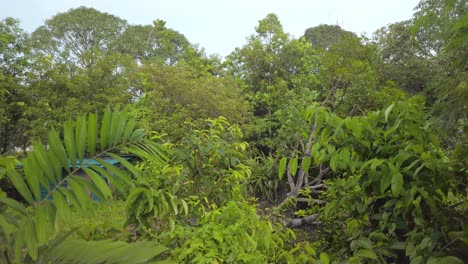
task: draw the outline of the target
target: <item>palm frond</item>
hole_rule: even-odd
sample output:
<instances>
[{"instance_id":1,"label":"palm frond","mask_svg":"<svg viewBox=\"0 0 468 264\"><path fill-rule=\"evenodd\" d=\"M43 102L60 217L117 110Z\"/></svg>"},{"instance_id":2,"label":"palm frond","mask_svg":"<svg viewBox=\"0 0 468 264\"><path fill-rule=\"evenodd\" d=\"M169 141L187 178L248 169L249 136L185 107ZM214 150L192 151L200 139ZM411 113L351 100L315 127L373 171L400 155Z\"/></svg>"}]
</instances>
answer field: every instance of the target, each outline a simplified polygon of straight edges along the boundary
<instances>
[{"instance_id":1,"label":"palm frond","mask_svg":"<svg viewBox=\"0 0 468 264\"><path fill-rule=\"evenodd\" d=\"M7 168L6 174L18 192L32 209L30 213L25 213L24 208L7 198L0 199L0 203L11 209L0 211L0 217L4 218L8 213L16 212L23 216L23 228L19 228L10 234L15 237L16 246L19 249L25 245L27 249L27 254L34 260L38 258L38 251L41 245L52 239L49 235L57 233L60 221L66 221L71 207L85 212L93 202L92 195L98 197L100 201L106 202L112 199L112 191L108 183L118 192L125 197L129 189L133 186L132 175L137 177L138 171L133 164L124 158L122 154L130 155L143 160L150 159L163 164L168 160L165 149L160 145L147 139L143 130L135 128L136 121L116 107L113 111L109 109L105 111L101 126L98 128L97 116L93 114L79 117L74 123L70 120L64 123L63 141L56 130L49 131L47 146L38 141L33 143L33 149L22 162L23 168L22 173L14 168ZM119 162L120 166L107 162L110 158L115 159ZM82 171L86 173L86 179L76 174Z\"/></svg>"},{"instance_id":2,"label":"palm frond","mask_svg":"<svg viewBox=\"0 0 468 264\"><path fill-rule=\"evenodd\" d=\"M33 262L38 264L42 263L71 264L98 264L102 263L115 264L150 263L154 263L154 258L160 255L169 249L161 245L157 242L145 241L140 241L132 243L127 243L120 241L105 240L99 241L71 240L63 240L56 243L51 243L52 247L46 247L41 250L41 256Z\"/></svg>"}]
</instances>

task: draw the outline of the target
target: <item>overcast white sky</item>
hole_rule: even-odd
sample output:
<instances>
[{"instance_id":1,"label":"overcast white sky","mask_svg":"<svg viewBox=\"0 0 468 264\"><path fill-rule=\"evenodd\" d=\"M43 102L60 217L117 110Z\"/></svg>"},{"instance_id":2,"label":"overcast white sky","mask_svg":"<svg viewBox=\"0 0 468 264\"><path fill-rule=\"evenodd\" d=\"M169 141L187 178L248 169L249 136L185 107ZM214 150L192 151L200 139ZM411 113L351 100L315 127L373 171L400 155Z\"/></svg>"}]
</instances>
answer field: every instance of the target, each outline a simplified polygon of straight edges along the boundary
<instances>
[{"instance_id":1,"label":"overcast white sky","mask_svg":"<svg viewBox=\"0 0 468 264\"><path fill-rule=\"evenodd\" d=\"M161 19L167 21L166 26L184 34L190 42L204 48L207 54L212 54L216 53L224 56L246 43L246 37L252 34L259 20L264 18L269 13L274 13L278 15L285 31L295 37L300 37L307 28L321 24L338 24L343 28L359 34L364 33L370 34L382 26L411 18L413 11L419 0L165 0L133 0L129 1L119 0L0 0L0 19L11 17L20 19L22 28L29 32L33 31L47 19L60 12L65 12L71 8L82 6L92 7L101 11L110 13L126 20L131 24L151 24L154 19Z\"/></svg>"}]
</instances>

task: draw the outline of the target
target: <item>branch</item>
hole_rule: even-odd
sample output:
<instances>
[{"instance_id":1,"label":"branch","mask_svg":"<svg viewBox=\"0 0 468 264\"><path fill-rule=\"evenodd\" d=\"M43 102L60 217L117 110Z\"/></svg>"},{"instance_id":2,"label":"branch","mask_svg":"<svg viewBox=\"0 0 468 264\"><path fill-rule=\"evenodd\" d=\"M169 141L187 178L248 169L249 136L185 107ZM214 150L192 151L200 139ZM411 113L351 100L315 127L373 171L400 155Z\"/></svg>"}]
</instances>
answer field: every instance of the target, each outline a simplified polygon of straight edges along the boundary
<instances>
[{"instance_id":1,"label":"branch","mask_svg":"<svg viewBox=\"0 0 468 264\"><path fill-rule=\"evenodd\" d=\"M297 201L300 202L314 203L317 204L326 205L327 203L327 202L322 200L309 198L297 198Z\"/></svg>"},{"instance_id":2,"label":"branch","mask_svg":"<svg viewBox=\"0 0 468 264\"><path fill-rule=\"evenodd\" d=\"M284 223L285 226L289 228L296 228L301 226L305 224L315 224L317 225L321 223L320 221L315 221L317 220L319 216L318 214L314 214L314 215L307 216L303 218L297 219L286 219Z\"/></svg>"},{"instance_id":3,"label":"branch","mask_svg":"<svg viewBox=\"0 0 468 264\"><path fill-rule=\"evenodd\" d=\"M323 162L319 167L319 174L316 179L314 179L311 183L311 185L314 185L320 183L323 177L331 171L330 167L323 168Z\"/></svg>"}]
</instances>

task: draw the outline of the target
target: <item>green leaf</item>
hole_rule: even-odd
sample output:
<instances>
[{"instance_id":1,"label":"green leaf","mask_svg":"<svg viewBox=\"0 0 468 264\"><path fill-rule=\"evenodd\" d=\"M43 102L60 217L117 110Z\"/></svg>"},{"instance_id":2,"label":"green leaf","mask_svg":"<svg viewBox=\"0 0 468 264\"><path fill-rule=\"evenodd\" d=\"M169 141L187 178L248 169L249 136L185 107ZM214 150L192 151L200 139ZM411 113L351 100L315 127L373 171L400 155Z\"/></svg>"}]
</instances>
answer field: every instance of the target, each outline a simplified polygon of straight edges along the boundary
<instances>
[{"instance_id":1,"label":"green leaf","mask_svg":"<svg viewBox=\"0 0 468 264\"><path fill-rule=\"evenodd\" d=\"M34 223L30 218L25 224L24 231L24 240L29 254L33 260L36 260L38 256L38 244L37 240L36 231Z\"/></svg>"},{"instance_id":2,"label":"green leaf","mask_svg":"<svg viewBox=\"0 0 468 264\"><path fill-rule=\"evenodd\" d=\"M87 150L89 154L89 155L94 156L96 152L97 136L98 125L97 118L95 114L90 113L88 117L88 132L87 139L88 137L88 142L87 146L88 146Z\"/></svg>"},{"instance_id":3,"label":"green leaf","mask_svg":"<svg viewBox=\"0 0 468 264\"><path fill-rule=\"evenodd\" d=\"M15 258L19 261L17 262L21 263L23 258L23 248L25 243L24 238L24 234L22 229L15 234L14 245Z\"/></svg>"},{"instance_id":4,"label":"green leaf","mask_svg":"<svg viewBox=\"0 0 468 264\"><path fill-rule=\"evenodd\" d=\"M37 201L41 200L41 195L39 179L44 179L43 182L44 181L43 185L45 186L49 186L49 181L43 177L40 177L44 175L38 166L35 166L35 162L30 158L28 158L23 160L23 168L26 180L36 200Z\"/></svg>"},{"instance_id":5,"label":"green leaf","mask_svg":"<svg viewBox=\"0 0 468 264\"><path fill-rule=\"evenodd\" d=\"M73 125L71 120L68 120L68 121L64 123L64 141L67 154L68 154L69 160L74 168L76 168L76 158L77 160L76 154L76 150L75 139L73 129Z\"/></svg>"},{"instance_id":6,"label":"green leaf","mask_svg":"<svg viewBox=\"0 0 468 264\"><path fill-rule=\"evenodd\" d=\"M15 169L8 169L7 171L7 175L15 187L15 188L21 195L29 204L33 204L34 202L33 196L25 183L22 178Z\"/></svg>"},{"instance_id":7,"label":"green leaf","mask_svg":"<svg viewBox=\"0 0 468 264\"><path fill-rule=\"evenodd\" d=\"M292 176L295 176L298 168L298 159L295 157L290 159L289 166L290 172Z\"/></svg>"},{"instance_id":8,"label":"green leaf","mask_svg":"<svg viewBox=\"0 0 468 264\"><path fill-rule=\"evenodd\" d=\"M167 251L167 247L161 245L157 242L149 241L139 241L132 243L127 243L120 241L105 240L97 241L73 240L65 240L60 243L56 243L42 253L38 262L43 263L64 263L87 264L112 263L120 264L129 263L146 263L151 262L156 257ZM86 255L82 253L86 251Z\"/></svg>"},{"instance_id":9,"label":"green leaf","mask_svg":"<svg viewBox=\"0 0 468 264\"><path fill-rule=\"evenodd\" d=\"M371 250L367 249L360 249L353 255L357 257L362 257L371 259L378 260L378 258L376 254Z\"/></svg>"},{"instance_id":10,"label":"green leaf","mask_svg":"<svg viewBox=\"0 0 468 264\"><path fill-rule=\"evenodd\" d=\"M99 190L106 199L110 199L112 197L112 193L108 185L101 176L102 175L97 174L95 171L88 168L84 168L84 170L89 177Z\"/></svg>"},{"instance_id":11,"label":"green leaf","mask_svg":"<svg viewBox=\"0 0 468 264\"><path fill-rule=\"evenodd\" d=\"M280 161L278 171L280 180L281 179L282 179L286 171L287 157L283 157Z\"/></svg>"},{"instance_id":12,"label":"green leaf","mask_svg":"<svg viewBox=\"0 0 468 264\"><path fill-rule=\"evenodd\" d=\"M439 264L462 264L465 262L460 259L456 257L452 256L449 256L445 257L437 258L436 262L434 263Z\"/></svg>"},{"instance_id":13,"label":"green leaf","mask_svg":"<svg viewBox=\"0 0 468 264\"><path fill-rule=\"evenodd\" d=\"M389 163L388 164L392 178L391 181L391 188L392 194L394 197L399 196L401 192L403 189L403 176L393 164Z\"/></svg>"},{"instance_id":14,"label":"green leaf","mask_svg":"<svg viewBox=\"0 0 468 264\"><path fill-rule=\"evenodd\" d=\"M311 162L311 158L309 157L304 157L302 161L301 166L302 170L306 172L309 170Z\"/></svg>"},{"instance_id":15,"label":"green leaf","mask_svg":"<svg viewBox=\"0 0 468 264\"><path fill-rule=\"evenodd\" d=\"M393 104L389 106L385 111L385 122L388 122L388 118L390 114L392 109L395 105L396 104Z\"/></svg>"},{"instance_id":16,"label":"green leaf","mask_svg":"<svg viewBox=\"0 0 468 264\"><path fill-rule=\"evenodd\" d=\"M359 237L358 239L351 241L356 245L360 247L358 248L362 248L371 250L373 248L373 244L371 240L369 238L365 237Z\"/></svg>"},{"instance_id":17,"label":"green leaf","mask_svg":"<svg viewBox=\"0 0 468 264\"><path fill-rule=\"evenodd\" d=\"M21 203L13 199L5 197L1 198L0 199L0 203L6 204L7 205L11 208L24 215L26 215L27 214L26 209Z\"/></svg>"},{"instance_id":18,"label":"green leaf","mask_svg":"<svg viewBox=\"0 0 468 264\"><path fill-rule=\"evenodd\" d=\"M86 118L85 116L81 116L77 118L76 123L76 127L75 132L76 130L75 137L76 135L75 142L77 154L80 164L81 164L84 158L85 153L85 149L87 141L86 142L87 132L87 125Z\"/></svg>"},{"instance_id":19,"label":"green leaf","mask_svg":"<svg viewBox=\"0 0 468 264\"><path fill-rule=\"evenodd\" d=\"M89 193L87 191L75 178L79 177L81 176L72 176L67 179L67 182L70 187L72 191L75 195L80 205L81 209L86 210L90 205L91 200L90 197Z\"/></svg>"},{"instance_id":20,"label":"green leaf","mask_svg":"<svg viewBox=\"0 0 468 264\"><path fill-rule=\"evenodd\" d=\"M321 253L320 254L320 260L322 264L329 264L330 262L330 260L328 254L324 252L323 252Z\"/></svg>"},{"instance_id":21,"label":"green leaf","mask_svg":"<svg viewBox=\"0 0 468 264\"><path fill-rule=\"evenodd\" d=\"M186 216L188 213L188 206L186 201L182 199L181 202L183 206L185 214Z\"/></svg>"},{"instance_id":22,"label":"green leaf","mask_svg":"<svg viewBox=\"0 0 468 264\"><path fill-rule=\"evenodd\" d=\"M110 135L111 131L110 132L111 120L111 113L109 109L106 109L102 120L100 135L100 145L101 151L105 150L107 146L109 146Z\"/></svg>"},{"instance_id":23,"label":"green leaf","mask_svg":"<svg viewBox=\"0 0 468 264\"><path fill-rule=\"evenodd\" d=\"M55 205L56 211L56 215L58 219L59 220L68 221L71 214L68 202L66 201L66 197L63 195L57 190L53 192L52 191L53 204Z\"/></svg>"},{"instance_id":24,"label":"green leaf","mask_svg":"<svg viewBox=\"0 0 468 264\"><path fill-rule=\"evenodd\" d=\"M48 134L48 139L49 149L55 156L60 162L62 168L63 168L69 172L70 170L68 162L67 156L64 145L63 145L58 133L55 129L52 129Z\"/></svg>"}]
</instances>

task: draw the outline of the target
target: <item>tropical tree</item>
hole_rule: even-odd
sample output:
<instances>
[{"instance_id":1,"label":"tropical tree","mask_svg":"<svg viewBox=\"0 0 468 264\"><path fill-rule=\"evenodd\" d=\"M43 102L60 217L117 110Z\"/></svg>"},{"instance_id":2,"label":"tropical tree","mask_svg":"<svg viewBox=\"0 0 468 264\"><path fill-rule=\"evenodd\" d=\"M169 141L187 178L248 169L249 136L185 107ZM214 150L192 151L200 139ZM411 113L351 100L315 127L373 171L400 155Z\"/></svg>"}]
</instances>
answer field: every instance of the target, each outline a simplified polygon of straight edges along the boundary
<instances>
[{"instance_id":1,"label":"tropical tree","mask_svg":"<svg viewBox=\"0 0 468 264\"><path fill-rule=\"evenodd\" d=\"M11 152L15 146L23 146L28 142L25 133L28 129L28 125L25 121L25 110L30 103L31 97L29 96L25 82L29 66L28 57L29 59L29 48L27 44L28 35L20 29L18 20L7 18L0 22L0 128L0 153Z\"/></svg>"},{"instance_id":2,"label":"tropical tree","mask_svg":"<svg viewBox=\"0 0 468 264\"><path fill-rule=\"evenodd\" d=\"M44 25L35 30L32 35L32 43L35 52L51 57L54 62L59 63L71 64L75 67L84 68L88 68L94 66L98 58L115 50L117 41L124 31L127 26L127 22L119 18L109 14L100 12L92 8L80 7L75 9L71 9L65 13L61 13L46 21Z\"/></svg>"},{"instance_id":3,"label":"tropical tree","mask_svg":"<svg viewBox=\"0 0 468 264\"><path fill-rule=\"evenodd\" d=\"M311 43L314 48L319 49L327 50L334 44L338 42L341 38L345 36L352 37L358 37L354 33L344 30L340 26L336 25L331 25L321 24L321 25L314 27L309 28L305 30L305 32L303 36L307 41Z\"/></svg>"}]
</instances>

